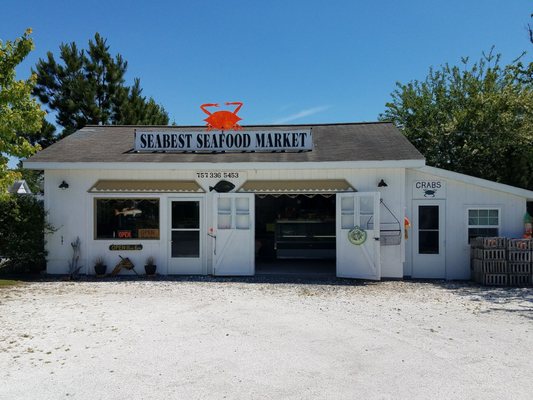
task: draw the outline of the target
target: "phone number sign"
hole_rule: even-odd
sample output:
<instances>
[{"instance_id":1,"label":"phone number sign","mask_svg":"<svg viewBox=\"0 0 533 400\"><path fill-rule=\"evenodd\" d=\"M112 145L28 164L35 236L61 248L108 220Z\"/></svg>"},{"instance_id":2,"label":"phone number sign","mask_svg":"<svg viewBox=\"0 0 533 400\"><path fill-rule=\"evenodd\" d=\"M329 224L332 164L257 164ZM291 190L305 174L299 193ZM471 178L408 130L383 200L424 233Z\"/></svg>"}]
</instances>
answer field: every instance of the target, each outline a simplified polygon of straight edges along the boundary
<instances>
[{"instance_id":1,"label":"phone number sign","mask_svg":"<svg viewBox=\"0 0 533 400\"><path fill-rule=\"evenodd\" d=\"M234 172L212 171L208 171L206 172L196 172L196 177L200 179L237 179L241 176L239 172Z\"/></svg>"}]
</instances>

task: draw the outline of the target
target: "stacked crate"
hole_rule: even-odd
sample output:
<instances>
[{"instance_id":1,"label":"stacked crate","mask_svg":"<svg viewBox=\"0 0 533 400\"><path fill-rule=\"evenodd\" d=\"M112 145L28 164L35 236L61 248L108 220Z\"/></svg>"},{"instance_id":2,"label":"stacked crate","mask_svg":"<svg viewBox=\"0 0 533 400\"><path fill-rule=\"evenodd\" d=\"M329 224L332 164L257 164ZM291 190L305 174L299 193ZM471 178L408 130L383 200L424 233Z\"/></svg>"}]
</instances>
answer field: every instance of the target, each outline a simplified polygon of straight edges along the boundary
<instances>
[{"instance_id":1,"label":"stacked crate","mask_svg":"<svg viewBox=\"0 0 533 400\"><path fill-rule=\"evenodd\" d=\"M533 240L529 239L508 239L508 259L509 281L509 286L529 286L532 282Z\"/></svg>"},{"instance_id":2,"label":"stacked crate","mask_svg":"<svg viewBox=\"0 0 533 400\"><path fill-rule=\"evenodd\" d=\"M480 237L471 240L471 259L472 277L474 281L483 285L502 286L530 286L533 282L533 239L508 239L500 237L490 238L484 238Z\"/></svg>"},{"instance_id":3,"label":"stacked crate","mask_svg":"<svg viewBox=\"0 0 533 400\"><path fill-rule=\"evenodd\" d=\"M500 237L488 238L482 237L471 240L471 254L473 278L476 282L485 285L508 286L508 267L506 255L507 239Z\"/></svg>"}]
</instances>

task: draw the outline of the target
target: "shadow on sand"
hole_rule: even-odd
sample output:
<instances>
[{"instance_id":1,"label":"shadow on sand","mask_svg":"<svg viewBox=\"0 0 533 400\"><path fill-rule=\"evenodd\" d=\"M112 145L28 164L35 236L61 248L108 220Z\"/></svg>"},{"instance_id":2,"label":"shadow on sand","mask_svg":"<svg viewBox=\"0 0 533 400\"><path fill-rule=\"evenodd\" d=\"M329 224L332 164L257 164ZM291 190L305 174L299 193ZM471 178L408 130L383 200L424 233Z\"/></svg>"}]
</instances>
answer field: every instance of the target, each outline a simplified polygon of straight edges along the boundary
<instances>
[{"instance_id":1,"label":"shadow on sand","mask_svg":"<svg viewBox=\"0 0 533 400\"><path fill-rule=\"evenodd\" d=\"M533 288L529 287L489 287L465 281L459 282L436 281L432 283L452 292L458 296L464 297L471 301L483 301L491 304L484 312L503 312L516 313L533 320ZM513 303L514 307L509 307L507 303Z\"/></svg>"}]
</instances>

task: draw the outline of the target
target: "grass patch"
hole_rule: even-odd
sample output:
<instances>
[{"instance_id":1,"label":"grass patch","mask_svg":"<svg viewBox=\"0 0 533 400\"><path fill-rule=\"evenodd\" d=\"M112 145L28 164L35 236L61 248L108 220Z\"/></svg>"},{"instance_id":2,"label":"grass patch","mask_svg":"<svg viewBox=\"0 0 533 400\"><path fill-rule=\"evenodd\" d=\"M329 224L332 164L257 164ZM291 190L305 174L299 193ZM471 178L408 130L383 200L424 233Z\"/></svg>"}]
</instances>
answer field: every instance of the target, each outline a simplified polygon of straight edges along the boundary
<instances>
[{"instance_id":1,"label":"grass patch","mask_svg":"<svg viewBox=\"0 0 533 400\"><path fill-rule=\"evenodd\" d=\"M20 284L20 281L5 279L0 279L0 288L7 287L11 287Z\"/></svg>"}]
</instances>

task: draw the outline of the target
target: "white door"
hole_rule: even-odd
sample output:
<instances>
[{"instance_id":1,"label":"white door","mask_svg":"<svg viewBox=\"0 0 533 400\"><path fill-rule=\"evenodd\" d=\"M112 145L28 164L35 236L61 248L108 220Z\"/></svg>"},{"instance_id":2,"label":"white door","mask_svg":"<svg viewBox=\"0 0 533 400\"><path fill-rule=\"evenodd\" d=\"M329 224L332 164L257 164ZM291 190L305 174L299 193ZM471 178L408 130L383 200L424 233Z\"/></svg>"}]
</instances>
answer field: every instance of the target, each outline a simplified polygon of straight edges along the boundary
<instances>
[{"instance_id":1,"label":"white door","mask_svg":"<svg viewBox=\"0 0 533 400\"><path fill-rule=\"evenodd\" d=\"M169 253L168 274L203 274L202 250L204 238L202 234L203 202L201 198L175 198L169 200L169 239Z\"/></svg>"},{"instance_id":2,"label":"white door","mask_svg":"<svg viewBox=\"0 0 533 400\"><path fill-rule=\"evenodd\" d=\"M413 263L412 278L446 278L445 257L445 200L413 200Z\"/></svg>"},{"instance_id":3,"label":"white door","mask_svg":"<svg viewBox=\"0 0 533 400\"><path fill-rule=\"evenodd\" d=\"M213 274L218 275L255 275L255 248L254 211L254 194L244 193L216 193L214 197L214 215L216 219L216 230L212 232L213 248Z\"/></svg>"},{"instance_id":4,"label":"white door","mask_svg":"<svg viewBox=\"0 0 533 400\"><path fill-rule=\"evenodd\" d=\"M380 203L380 194L375 192L367 193L343 193L337 194L336 206L337 276L340 277L379 280L381 276L379 231L380 227L379 207ZM366 234L366 239L362 241L365 236L358 228Z\"/></svg>"}]
</instances>

